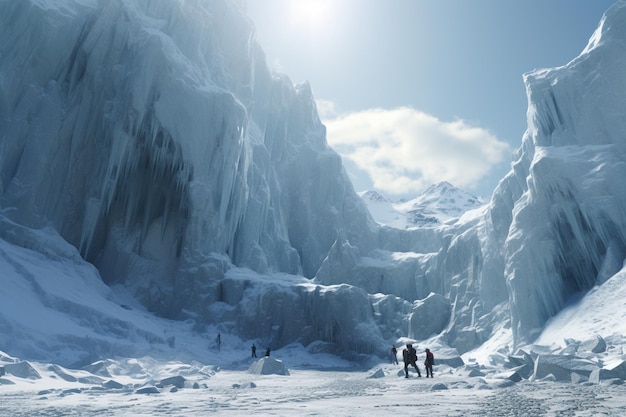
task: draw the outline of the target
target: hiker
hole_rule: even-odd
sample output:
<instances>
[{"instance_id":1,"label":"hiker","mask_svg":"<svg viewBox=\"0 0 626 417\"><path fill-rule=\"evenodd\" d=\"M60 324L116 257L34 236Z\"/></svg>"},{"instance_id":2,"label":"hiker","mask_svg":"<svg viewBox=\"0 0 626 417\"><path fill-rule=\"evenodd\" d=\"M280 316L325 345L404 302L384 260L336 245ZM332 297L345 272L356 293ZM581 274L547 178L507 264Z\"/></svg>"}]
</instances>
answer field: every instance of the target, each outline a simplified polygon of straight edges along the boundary
<instances>
[{"instance_id":1,"label":"hiker","mask_svg":"<svg viewBox=\"0 0 626 417\"><path fill-rule=\"evenodd\" d=\"M433 374L434 356L432 352L427 348L425 350L426 354L426 358L424 363L426 371L426 378L430 377L433 378Z\"/></svg>"},{"instance_id":2,"label":"hiker","mask_svg":"<svg viewBox=\"0 0 626 417\"><path fill-rule=\"evenodd\" d=\"M256 347L254 343L253 343L251 347L251 353L252 351L251 356L253 358L257 358L256 351Z\"/></svg>"},{"instance_id":3,"label":"hiker","mask_svg":"<svg viewBox=\"0 0 626 417\"><path fill-rule=\"evenodd\" d=\"M216 339L216 343L217 349L219 352L221 345L221 335L222 334L218 333Z\"/></svg>"},{"instance_id":4,"label":"hiker","mask_svg":"<svg viewBox=\"0 0 626 417\"><path fill-rule=\"evenodd\" d=\"M270 347L267 347L266 350L265 356L268 357L270 356Z\"/></svg>"},{"instance_id":5,"label":"hiker","mask_svg":"<svg viewBox=\"0 0 626 417\"><path fill-rule=\"evenodd\" d=\"M408 373L408 365L412 365L415 369L417 371L418 377L422 377L420 371L416 363L417 359L417 355L416 351L412 346L412 344L406 344L406 346L403 350L403 358L404 364L405 378L409 378Z\"/></svg>"},{"instance_id":6,"label":"hiker","mask_svg":"<svg viewBox=\"0 0 626 417\"><path fill-rule=\"evenodd\" d=\"M398 364L397 355L397 350L395 346L396 345L392 345L391 351L392 353L392 364Z\"/></svg>"}]
</instances>

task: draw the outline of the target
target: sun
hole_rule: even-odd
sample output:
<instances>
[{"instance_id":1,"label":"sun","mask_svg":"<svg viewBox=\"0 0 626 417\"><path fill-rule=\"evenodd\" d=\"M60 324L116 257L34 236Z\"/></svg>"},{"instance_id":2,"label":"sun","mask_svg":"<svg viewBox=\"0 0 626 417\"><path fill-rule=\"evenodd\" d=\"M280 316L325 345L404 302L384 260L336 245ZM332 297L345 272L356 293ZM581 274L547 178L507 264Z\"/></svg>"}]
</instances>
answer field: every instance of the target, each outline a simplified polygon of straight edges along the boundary
<instances>
[{"instance_id":1,"label":"sun","mask_svg":"<svg viewBox=\"0 0 626 417\"><path fill-rule=\"evenodd\" d=\"M333 4L333 0L290 0L288 3L290 20L293 25L313 33L320 32L328 22L332 15Z\"/></svg>"}]
</instances>

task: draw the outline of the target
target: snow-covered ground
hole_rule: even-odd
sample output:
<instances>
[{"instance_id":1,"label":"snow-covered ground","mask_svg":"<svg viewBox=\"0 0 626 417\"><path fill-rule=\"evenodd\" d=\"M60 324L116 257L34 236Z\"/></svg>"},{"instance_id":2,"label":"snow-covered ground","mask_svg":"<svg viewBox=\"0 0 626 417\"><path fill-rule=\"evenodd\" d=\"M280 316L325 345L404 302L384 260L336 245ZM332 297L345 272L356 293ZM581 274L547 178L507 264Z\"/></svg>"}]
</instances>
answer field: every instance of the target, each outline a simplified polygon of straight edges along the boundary
<instances>
[{"instance_id":1,"label":"snow-covered ground","mask_svg":"<svg viewBox=\"0 0 626 417\"><path fill-rule=\"evenodd\" d=\"M113 380L120 384L108 383L106 387L92 381L72 379L88 378L85 372L74 372L39 364L33 364L43 378L37 380L8 376L2 377L1 382L12 381L14 385L0 385L1 416L200 416L209 415L232 416L252 415L259 416L369 416L373 415L438 416L617 416L626 414L626 386L613 384L576 384L548 381L514 383L506 379L469 376L466 371L456 372L445 366L435 366L435 379L418 378L413 374L406 380L399 365L381 364L369 370L355 370L320 367L333 365L332 361L309 368L297 357L278 351L275 355L289 367L289 375L260 375L241 370L175 362L156 363L146 358L123 362L112 363L108 366L121 374L100 378L106 382ZM154 381L176 376L164 386ZM239 363L242 368L255 360L251 358ZM376 370L385 376L373 377Z\"/></svg>"}]
</instances>

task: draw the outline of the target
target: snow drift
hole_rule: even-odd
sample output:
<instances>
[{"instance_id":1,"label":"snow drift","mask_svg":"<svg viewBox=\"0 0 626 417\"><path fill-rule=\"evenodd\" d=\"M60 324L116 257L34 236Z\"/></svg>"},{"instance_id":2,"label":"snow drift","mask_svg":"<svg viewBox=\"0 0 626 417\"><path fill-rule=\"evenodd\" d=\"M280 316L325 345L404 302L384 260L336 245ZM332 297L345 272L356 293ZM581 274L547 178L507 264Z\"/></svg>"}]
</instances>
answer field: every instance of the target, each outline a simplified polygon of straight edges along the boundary
<instances>
[{"instance_id":1,"label":"snow drift","mask_svg":"<svg viewBox=\"0 0 626 417\"><path fill-rule=\"evenodd\" d=\"M282 361L272 358L268 357L264 357L256 361L249 367L248 372L253 374L262 375L290 375L288 370Z\"/></svg>"}]
</instances>

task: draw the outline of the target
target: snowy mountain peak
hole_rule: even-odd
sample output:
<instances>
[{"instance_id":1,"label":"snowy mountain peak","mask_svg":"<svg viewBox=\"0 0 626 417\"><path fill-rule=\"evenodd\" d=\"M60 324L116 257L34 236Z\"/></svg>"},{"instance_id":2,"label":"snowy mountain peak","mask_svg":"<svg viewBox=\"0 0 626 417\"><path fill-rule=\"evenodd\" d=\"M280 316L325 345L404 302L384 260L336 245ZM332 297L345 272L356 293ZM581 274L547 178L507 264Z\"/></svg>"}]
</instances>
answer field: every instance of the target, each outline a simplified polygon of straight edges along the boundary
<instances>
[{"instance_id":1,"label":"snowy mountain peak","mask_svg":"<svg viewBox=\"0 0 626 417\"><path fill-rule=\"evenodd\" d=\"M410 200L390 201L375 191L366 191L358 193L365 202L373 217L378 223L396 228L404 229L429 226L437 226L451 221L458 218L466 212L480 207L484 204L481 199L466 192L445 181L432 185L416 197Z\"/></svg>"},{"instance_id":2,"label":"snowy mountain peak","mask_svg":"<svg viewBox=\"0 0 626 417\"><path fill-rule=\"evenodd\" d=\"M361 198L367 202L378 203L389 203L389 202L386 198L376 191L370 190L366 190L368 191L363 191L358 193L358 194Z\"/></svg>"},{"instance_id":3,"label":"snowy mountain peak","mask_svg":"<svg viewBox=\"0 0 626 417\"><path fill-rule=\"evenodd\" d=\"M449 183L444 181L429 187L417 197L405 203L417 209L428 206L431 211L447 213L450 217L457 217L466 211L476 208L484 204L479 198L464 191L456 187Z\"/></svg>"},{"instance_id":4,"label":"snowy mountain peak","mask_svg":"<svg viewBox=\"0 0 626 417\"><path fill-rule=\"evenodd\" d=\"M435 192L439 192L444 193L450 191L459 190L447 181L443 181L436 184L434 184L428 187L423 193L423 194L427 194Z\"/></svg>"}]
</instances>

